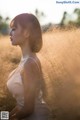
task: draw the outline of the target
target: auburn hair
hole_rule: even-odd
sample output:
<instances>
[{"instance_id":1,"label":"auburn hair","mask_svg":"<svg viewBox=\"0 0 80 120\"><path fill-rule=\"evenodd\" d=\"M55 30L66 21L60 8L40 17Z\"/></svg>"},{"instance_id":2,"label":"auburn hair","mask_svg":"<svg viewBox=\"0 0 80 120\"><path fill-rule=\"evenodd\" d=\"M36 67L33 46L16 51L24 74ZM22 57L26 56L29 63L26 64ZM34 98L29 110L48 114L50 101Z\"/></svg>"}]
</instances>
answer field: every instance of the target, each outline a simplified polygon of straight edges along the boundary
<instances>
[{"instance_id":1,"label":"auburn hair","mask_svg":"<svg viewBox=\"0 0 80 120\"><path fill-rule=\"evenodd\" d=\"M30 33L29 42L30 47L32 52L39 52L42 47L42 34L40 24L37 18L32 14L26 13L21 14L17 15L11 22L10 25L11 29L13 27L17 27L18 23L23 29L28 29Z\"/></svg>"}]
</instances>

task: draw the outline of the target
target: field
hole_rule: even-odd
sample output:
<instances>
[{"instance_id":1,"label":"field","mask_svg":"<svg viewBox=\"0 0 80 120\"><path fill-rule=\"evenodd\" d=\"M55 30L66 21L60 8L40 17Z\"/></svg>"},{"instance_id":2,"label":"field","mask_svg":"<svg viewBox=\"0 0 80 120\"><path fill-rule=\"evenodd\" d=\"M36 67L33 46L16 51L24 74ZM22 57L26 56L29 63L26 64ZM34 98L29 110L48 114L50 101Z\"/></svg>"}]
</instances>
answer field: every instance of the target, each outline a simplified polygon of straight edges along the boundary
<instances>
[{"instance_id":1,"label":"field","mask_svg":"<svg viewBox=\"0 0 80 120\"><path fill-rule=\"evenodd\" d=\"M43 34L43 46L41 50L37 55L39 58L41 62L42 69L44 77L45 85L46 86L45 89L46 91L45 96L44 96L46 101L54 116L53 120L80 120L80 29L62 30L57 29L53 29L53 31L47 32ZM15 68L16 68L20 60L21 55L20 50L18 46L15 47L11 46L11 44L8 36L1 36L0 39L0 83L0 110L9 110L9 111L14 107L15 103L15 101L10 94L7 89L6 86L7 79L10 72Z\"/></svg>"}]
</instances>

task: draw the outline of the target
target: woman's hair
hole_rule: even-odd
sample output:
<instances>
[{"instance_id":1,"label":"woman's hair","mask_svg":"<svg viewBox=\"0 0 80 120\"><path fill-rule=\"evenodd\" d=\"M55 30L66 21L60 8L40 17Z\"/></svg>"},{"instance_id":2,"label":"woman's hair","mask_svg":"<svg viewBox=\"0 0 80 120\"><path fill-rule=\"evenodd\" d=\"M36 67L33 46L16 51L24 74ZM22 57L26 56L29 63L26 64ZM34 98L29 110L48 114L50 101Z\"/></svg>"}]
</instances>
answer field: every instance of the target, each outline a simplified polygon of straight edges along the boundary
<instances>
[{"instance_id":1,"label":"woman's hair","mask_svg":"<svg viewBox=\"0 0 80 120\"><path fill-rule=\"evenodd\" d=\"M42 47L42 34L40 25L38 19L32 14L26 13L21 14L17 15L11 22L10 25L11 29L13 27L17 27L18 23L23 29L28 29L30 33L29 42L30 47L33 53L34 52L39 52Z\"/></svg>"}]
</instances>

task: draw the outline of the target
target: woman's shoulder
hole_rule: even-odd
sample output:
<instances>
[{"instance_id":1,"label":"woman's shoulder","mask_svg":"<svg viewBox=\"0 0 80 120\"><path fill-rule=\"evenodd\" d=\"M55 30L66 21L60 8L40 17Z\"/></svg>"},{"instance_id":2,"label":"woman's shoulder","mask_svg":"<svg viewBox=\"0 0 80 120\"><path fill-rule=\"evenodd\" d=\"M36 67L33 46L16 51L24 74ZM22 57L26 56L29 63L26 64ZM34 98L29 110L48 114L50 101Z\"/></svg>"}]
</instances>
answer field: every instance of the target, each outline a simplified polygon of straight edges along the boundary
<instances>
[{"instance_id":1,"label":"woman's shoulder","mask_svg":"<svg viewBox=\"0 0 80 120\"><path fill-rule=\"evenodd\" d=\"M37 67L38 71L40 72L41 71L41 67L40 60L36 57L32 57L30 56L25 63L25 67L26 65L30 66L28 65L32 66Z\"/></svg>"}]
</instances>

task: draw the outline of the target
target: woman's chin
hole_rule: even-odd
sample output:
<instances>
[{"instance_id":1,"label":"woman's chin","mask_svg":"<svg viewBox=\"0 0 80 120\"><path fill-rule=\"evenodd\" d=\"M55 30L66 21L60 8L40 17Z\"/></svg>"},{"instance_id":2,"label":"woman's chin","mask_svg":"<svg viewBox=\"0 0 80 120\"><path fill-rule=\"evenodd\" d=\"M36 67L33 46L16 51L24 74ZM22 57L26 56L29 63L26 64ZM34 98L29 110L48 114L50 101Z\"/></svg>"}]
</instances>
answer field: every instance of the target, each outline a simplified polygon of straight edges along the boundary
<instances>
[{"instance_id":1,"label":"woman's chin","mask_svg":"<svg viewBox=\"0 0 80 120\"><path fill-rule=\"evenodd\" d=\"M10 43L14 46L18 45L16 43L12 42Z\"/></svg>"}]
</instances>

